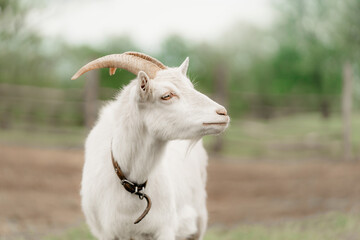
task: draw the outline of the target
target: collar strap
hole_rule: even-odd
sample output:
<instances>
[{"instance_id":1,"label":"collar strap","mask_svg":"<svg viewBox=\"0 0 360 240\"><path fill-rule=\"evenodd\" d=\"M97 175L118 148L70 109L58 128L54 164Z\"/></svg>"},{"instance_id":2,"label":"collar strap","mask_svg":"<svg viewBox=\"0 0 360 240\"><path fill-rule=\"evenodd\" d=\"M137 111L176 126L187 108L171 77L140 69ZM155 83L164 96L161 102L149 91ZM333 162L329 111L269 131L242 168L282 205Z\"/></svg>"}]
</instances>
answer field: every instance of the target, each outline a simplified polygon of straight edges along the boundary
<instances>
[{"instance_id":1,"label":"collar strap","mask_svg":"<svg viewBox=\"0 0 360 240\"><path fill-rule=\"evenodd\" d=\"M146 208L142 214L134 223L135 224L139 223L148 213L150 210L152 204L151 200L149 196L142 192L145 189L147 182L146 180L143 184L138 184L130 181L126 178L121 169L119 165L115 160L113 156L112 147L111 149L111 156L113 165L115 172L120 180L122 185L126 191L127 191L138 196L140 200L146 199L147 203L147 207Z\"/></svg>"}]
</instances>

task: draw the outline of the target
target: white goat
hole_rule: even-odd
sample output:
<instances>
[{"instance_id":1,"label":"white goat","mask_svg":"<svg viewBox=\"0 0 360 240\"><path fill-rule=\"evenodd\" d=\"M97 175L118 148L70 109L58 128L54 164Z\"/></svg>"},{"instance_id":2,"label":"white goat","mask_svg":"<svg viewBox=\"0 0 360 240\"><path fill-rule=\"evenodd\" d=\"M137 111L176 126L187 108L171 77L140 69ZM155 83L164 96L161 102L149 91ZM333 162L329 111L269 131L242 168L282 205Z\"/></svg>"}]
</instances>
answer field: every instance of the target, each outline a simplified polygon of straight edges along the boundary
<instances>
[{"instance_id":1,"label":"white goat","mask_svg":"<svg viewBox=\"0 0 360 240\"><path fill-rule=\"evenodd\" d=\"M85 161L81 186L82 206L87 222L93 234L101 240L122 239L126 240L151 239L167 240L184 239L203 239L207 224L206 193L205 189L207 157L201 139L204 135L221 133L227 128L229 121L225 108L194 89L192 83L186 76L189 61L188 57L179 68L168 68L155 59L140 53L129 52L121 54L109 55L90 62L78 71L71 79L75 79L84 73L96 68L110 68L110 75L115 73L116 68L122 68L137 74L137 78L124 88L115 99L102 109L98 121L87 138L85 149ZM153 202L149 214L137 224L133 224L147 206L145 201L138 200L149 196ZM114 169L117 164L126 179L121 182ZM145 192L142 184L147 182ZM112 165L112 155L114 160Z\"/></svg>"}]
</instances>

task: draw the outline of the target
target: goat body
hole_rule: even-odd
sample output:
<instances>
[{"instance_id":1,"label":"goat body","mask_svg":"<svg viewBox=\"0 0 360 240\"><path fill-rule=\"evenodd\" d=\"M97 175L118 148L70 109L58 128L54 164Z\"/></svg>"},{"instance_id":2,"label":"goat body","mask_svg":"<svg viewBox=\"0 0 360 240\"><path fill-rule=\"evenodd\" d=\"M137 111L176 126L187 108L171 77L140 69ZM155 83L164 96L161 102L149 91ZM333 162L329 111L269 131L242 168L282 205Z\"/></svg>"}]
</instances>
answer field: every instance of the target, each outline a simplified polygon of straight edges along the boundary
<instances>
[{"instance_id":1,"label":"goat body","mask_svg":"<svg viewBox=\"0 0 360 240\"><path fill-rule=\"evenodd\" d=\"M201 137L208 134L216 134L222 132L228 125L229 119L224 108L195 90L186 75L188 59L178 68L166 69L158 72L155 78L150 80L145 72L139 72L138 76L120 92L115 100L107 104L101 111L98 121L88 136L85 147L85 162L81 187L82 207L88 224L92 232L98 239L105 240L122 239L126 240L151 239L167 240L184 239L202 239L206 230L207 218L205 185L206 177L207 155L202 143ZM111 152L126 176L129 180L140 184L148 180L145 192L152 200L152 207L148 215L139 223L135 225L134 220L140 216L146 206L146 202L139 200L138 196L131 194L124 189L114 171L111 159Z\"/></svg>"}]
</instances>

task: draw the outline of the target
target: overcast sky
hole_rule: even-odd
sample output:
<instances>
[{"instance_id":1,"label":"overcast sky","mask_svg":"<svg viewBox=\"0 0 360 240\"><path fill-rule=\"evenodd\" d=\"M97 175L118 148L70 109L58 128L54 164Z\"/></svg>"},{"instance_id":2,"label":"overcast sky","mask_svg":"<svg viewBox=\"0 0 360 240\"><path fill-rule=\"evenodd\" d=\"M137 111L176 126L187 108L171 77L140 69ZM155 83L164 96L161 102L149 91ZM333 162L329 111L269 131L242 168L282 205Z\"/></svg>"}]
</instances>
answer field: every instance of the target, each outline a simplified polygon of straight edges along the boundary
<instances>
[{"instance_id":1,"label":"overcast sky","mask_svg":"<svg viewBox=\"0 0 360 240\"><path fill-rule=\"evenodd\" d=\"M179 1L165 0L92 0L81 0L75 1L63 0L61 1L52 1L45 7L32 12L28 21L31 26L37 29L45 36L65 38L65 40L75 44L84 43L97 44L109 36L127 34L143 48L150 49L159 45L163 38L169 34L176 33L188 39L196 41L203 40L213 40L237 22L248 22L263 27L269 26L273 18L270 0L183 0Z\"/></svg>"}]
</instances>

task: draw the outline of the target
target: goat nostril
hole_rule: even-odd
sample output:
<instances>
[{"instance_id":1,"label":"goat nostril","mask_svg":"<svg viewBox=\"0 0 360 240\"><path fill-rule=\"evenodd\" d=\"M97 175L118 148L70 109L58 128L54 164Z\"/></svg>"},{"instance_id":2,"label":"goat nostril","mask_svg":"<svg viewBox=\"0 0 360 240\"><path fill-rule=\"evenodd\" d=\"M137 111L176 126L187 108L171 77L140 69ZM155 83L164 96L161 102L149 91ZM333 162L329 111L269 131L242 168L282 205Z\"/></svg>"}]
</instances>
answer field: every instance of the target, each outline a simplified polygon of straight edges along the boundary
<instances>
[{"instance_id":1,"label":"goat nostril","mask_svg":"<svg viewBox=\"0 0 360 240\"><path fill-rule=\"evenodd\" d=\"M225 108L220 109L216 110L216 112L218 115L222 115L227 116L227 112Z\"/></svg>"}]
</instances>

